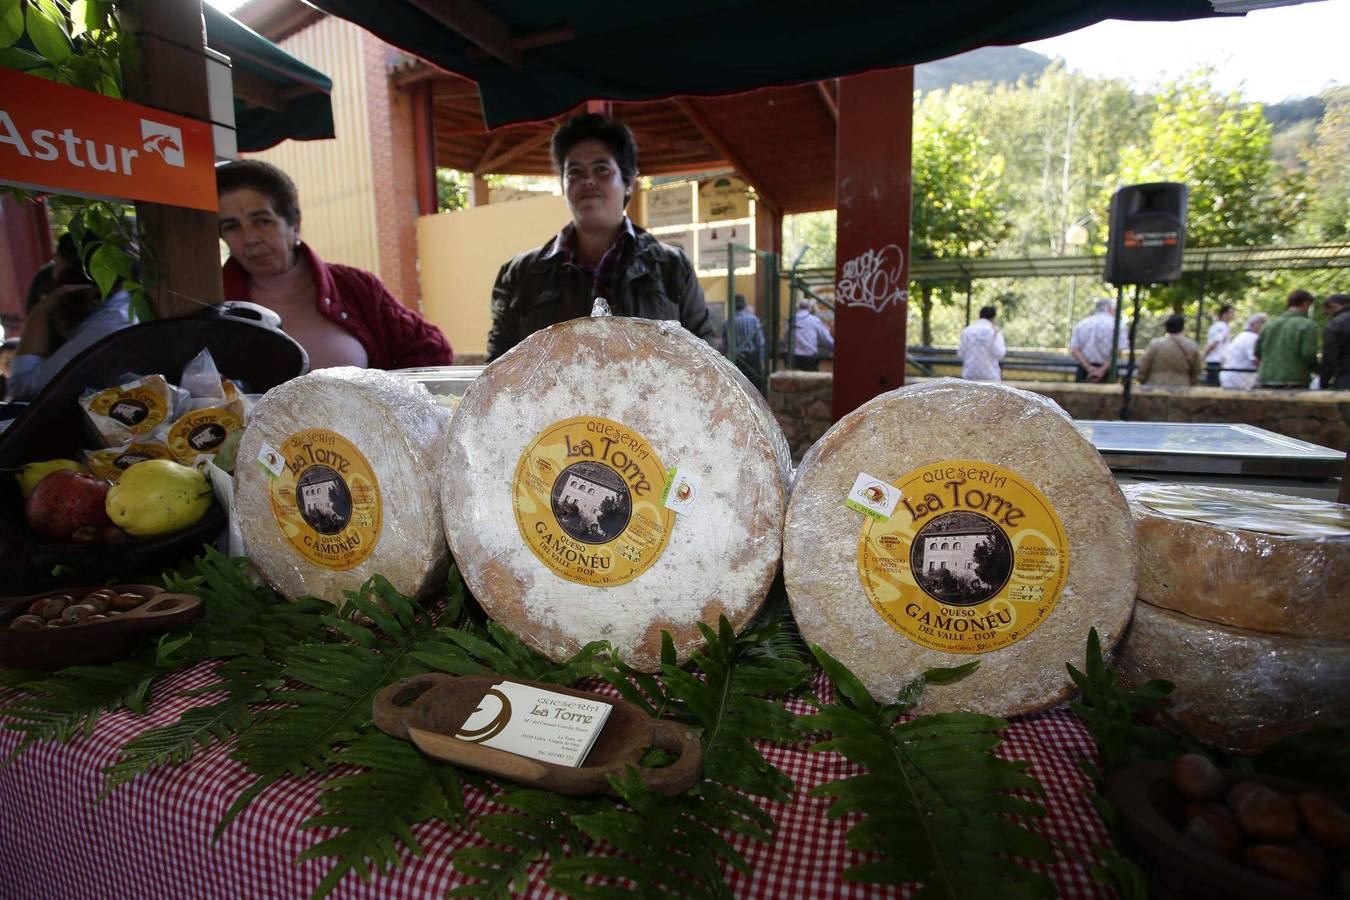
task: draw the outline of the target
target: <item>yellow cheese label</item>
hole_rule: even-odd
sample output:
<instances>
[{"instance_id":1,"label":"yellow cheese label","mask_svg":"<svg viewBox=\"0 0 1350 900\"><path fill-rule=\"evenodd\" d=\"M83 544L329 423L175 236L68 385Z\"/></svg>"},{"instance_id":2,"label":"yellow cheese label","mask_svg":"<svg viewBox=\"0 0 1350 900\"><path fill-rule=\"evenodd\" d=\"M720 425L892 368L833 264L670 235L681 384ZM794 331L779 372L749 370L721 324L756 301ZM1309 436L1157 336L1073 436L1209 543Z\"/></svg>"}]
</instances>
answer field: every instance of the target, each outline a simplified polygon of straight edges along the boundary
<instances>
[{"instance_id":1,"label":"yellow cheese label","mask_svg":"<svg viewBox=\"0 0 1350 900\"><path fill-rule=\"evenodd\" d=\"M181 464L192 465L201 454L214 454L229 434L244 426L239 416L233 411L220 407L207 407L184 414L170 427L167 442L175 457Z\"/></svg>"},{"instance_id":2,"label":"yellow cheese label","mask_svg":"<svg viewBox=\"0 0 1350 900\"><path fill-rule=\"evenodd\" d=\"M620 585L634 580L654 564L667 546L676 513L662 505L661 497L667 471L648 441L632 429L605 418L577 417L553 423L536 436L521 454L513 481L513 497L516 520L521 537L543 564L560 577L577 583L600 587Z\"/></svg>"},{"instance_id":3,"label":"yellow cheese label","mask_svg":"<svg viewBox=\"0 0 1350 900\"><path fill-rule=\"evenodd\" d=\"M116 387L99 392L88 399L87 406L91 413L108 417L134 434L144 434L150 432L165 420L169 411L169 400L167 384L161 376L148 376L132 386Z\"/></svg>"},{"instance_id":4,"label":"yellow cheese label","mask_svg":"<svg viewBox=\"0 0 1350 900\"><path fill-rule=\"evenodd\" d=\"M1061 519L1044 495L1027 479L1001 466L973 460L941 461L913 470L892 482L902 496L892 516L884 521L864 518L856 554L861 583L873 608L893 629L921 646L949 653L982 654L1006 647L1028 636L1051 615L1066 581L1069 563L1068 543Z\"/></svg>"},{"instance_id":5,"label":"yellow cheese label","mask_svg":"<svg viewBox=\"0 0 1350 900\"><path fill-rule=\"evenodd\" d=\"M380 489L374 471L362 453L346 438L329 430L314 428L291 434L278 449L285 463L278 477L269 480L270 503L278 528L297 553L315 565L337 571L349 570L366 560L374 550L379 539L382 520Z\"/></svg>"},{"instance_id":6,"label":"yellow cheese label","mask_svg":"<svg viewBox=\"0 0 1350 900\"><path fill-rule=\"evenodd\" d=\"M87 461L91 472L108 481L118 482L123 471L137 463L152 459L174 459L173 454L165 444L154 442L133 442L123 446L95 451L87 454Z\"/></svg>"}]
</instances>

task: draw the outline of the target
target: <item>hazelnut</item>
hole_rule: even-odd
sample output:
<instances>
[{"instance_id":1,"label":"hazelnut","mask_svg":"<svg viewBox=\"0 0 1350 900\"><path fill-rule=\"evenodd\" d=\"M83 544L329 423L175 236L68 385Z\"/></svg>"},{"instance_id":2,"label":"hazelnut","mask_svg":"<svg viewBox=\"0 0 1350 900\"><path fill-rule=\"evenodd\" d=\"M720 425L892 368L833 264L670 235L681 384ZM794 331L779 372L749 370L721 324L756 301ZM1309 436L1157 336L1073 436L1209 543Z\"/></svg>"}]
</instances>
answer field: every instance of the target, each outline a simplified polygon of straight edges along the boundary
<instances>
[{"instance_id":1,"label":"hazelnut","mask_svg":"<svg viewBox=\"0 0 1350 900\"><path fill-rule=\"evenodd\" d=\"M46 620L39 615L27 614L16 617L9 625L10 629L18 631L27 631L38 630L42 628L46 625Z\"/></svg>"},{"instance_id":2,"label":"hazelnut","mask_svg":"<svg viewBox=\"0 0 1350 900\"><path fill-rule=\"evenodd\" d=\"M79 625L83 625L106 620L108 616L97 612L96 614L90 615L84 618L77 623Z\"/></svg>"},{"instance_id":3,"label":"hazelnut","mask_svg":"<svg viewBox=\"0 0 1350 900\"><path fill-rule=\"evenodd\" d=\"M96 525L86 525L76 529L71 535L71 540L76 543L81 543L88 544L101 542L102 538L102 529Z\"/></svg>"},{"instance_id":4,"label":"hazelnut","mask_svg":"<svg viewBox=\"0 0 1350 900\"><path fill-rule=\"evenodd\" d=\"M61 620L63 624L74 624L87 617L96 614L96 610L94 606L82 603L67 607L61 614Z\"/></svg>"},{"instance_id":5,"label":"hazelnut","mask_svg":"<svg viewBox=\"0 0 1350 900\"><path fill-rule=\"evenodd\" d=\"M1202 847L1228 859L1236 859L1242 850L1242 839L1236 827L1230 819L1210 814L1203 814L1190 819L1185 826L1184 833L1187 838Z\"/></svg>"},{"instance_id":6,"label":"hazelnut","mask_svg":"<svg viewBox=\"0 0 1350 900\"><path fill-rule=\"evenodd\" d=\"M81 605L85 605L92 606L97 614L102 614L107 612L108 606L108 601L101 597L88 596L81 601Z\"/></svg>"},{"instance_id":7,"label":"hazelnut","mask_svg":"<svg viewBox=\"0 0 1350 900\"><path fill-rule=\"evenodd\" d=\"M115 525L109 525L104 527L102 534L102 540L107 543L119 543L129 541L130 537L127 532Z\"/></svg>"},{"instance_id":8,"label":"hazelnut","mask_svg":"<svg viewBox=\"0 0 1350 900\"><path fill-rule=\"evenodd\" d=\"M1206 756L1196 753L1189 753L1178 757L1174 762L1171 772L1171 780L1174 787L1183 798L1190 800L1218 800L1223 796L1227 782L1222 771Z\"/></svg>"},{"instance_id":9,"label":"hazelnut","mask_svg":"<svg viewBox=\"0 0 1350 900\"><path fill-rule=\"evenodd\" d=\"M120 593L111 598L110 605L111 609L117 612L123 612L131 610L146 602L146 598L139 594L131 593Z\"/></svg>"},{"instance_id":10,"label":"hazelnut","mask_svg":"<svg viewBox=\"0 0 1350 900\"><path fill-rule=\"evenodd\" d=\"M110 588L101 588L93 591L86 595L85 600L93 598L108 600L115 596L117 592Z\"/></svg>"},{"instance_id":11,"label":"hazelnut","mask_svg":"<svg viewBox=\"0 0 1350 900\"><path fill-rule=\"evenodd\" d=\"M60 616L64 609L74 601L67 595L57 595L35 601L30 607L29 612L40 616L45 619L54 619Z\"/></svg>"},{"instance_id":12,"label":"hazelnut","mask_svg":"<svg viewBox=\"0 0 1350 900\"><path fill-rule=\"evenodd\" d=\"M1294 840L1299 835L1299 818L1297 808L1292 798L1286 797L1258 784L1255 789L1244 794L1235 809L1236 822L1243 834L1254 841L1264 843L1284 843Z\"/></svg>"},{"instance_id":13,"label":"hazelnut","mask_svg":"<svg viewBox=\"0 0 1350 900\"><path fill-rule=\"evenodd\" d=\"M1316 862L1294 847L1266 844L1247 847L1243 852L1243 861L1252 868L1292 884L1307 885L1317 885L1325 875L1325 860L1320 871Z\"/></svg>"},{"instance_id":14,"label":"hazelnut","mask_svg":"<svg viewBox=\"0 0 1350 900\"><path fill-rule=\"evenodd\" d=\"M1297 797L1296 802L1299 813L1306 830L1316 844L1326 850L1350 850L1350 813L1325 796L1313 793L1303 793Z\"/></svg>"},{"instance_id":15,"label":"hazelnut","mask_svg":"<svg viewBox=\"0 0 1350 900\"><path fill-rule=\"evenodd\" d=\"M1259 783L1250 781L1243 781L1234 785L1226 794L1224 800L1231 810L1237 811L1243 799L1250 793L1257 790L1270 790Z\"/></svg>"}]
</instances>

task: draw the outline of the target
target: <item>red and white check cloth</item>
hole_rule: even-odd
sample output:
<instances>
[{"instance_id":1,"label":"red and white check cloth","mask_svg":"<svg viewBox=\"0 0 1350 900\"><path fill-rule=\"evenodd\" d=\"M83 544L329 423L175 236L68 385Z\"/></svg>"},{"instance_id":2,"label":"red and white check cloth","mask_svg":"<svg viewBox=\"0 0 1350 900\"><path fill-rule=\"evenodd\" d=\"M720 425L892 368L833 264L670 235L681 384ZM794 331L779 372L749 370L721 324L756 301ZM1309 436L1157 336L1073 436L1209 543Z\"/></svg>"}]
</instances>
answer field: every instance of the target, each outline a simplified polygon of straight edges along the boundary
<instances>
[{"instance_id":1,"label":"red and white check cloth","mask_svg":"<svg viewBox=\"0 0 1350 900\"><path fill-rule=\"evenodd\" d=\"M92 736L66 743L33 746L0 773L0 898L138 898L275 898L308 896L323 878L332 861L293 862L300 852L328 834L298 829L301 823L320 811L316 799L320 784L347 771L283 781L264 791L212 846L211 830L251 779L243 767L227 758L229 747L216 745L180 768L160 770L120 787L99 804L95 802L104 781L99 770L115 761L118 749L145 730L175 721L187 709L219 698L182 696L182 692L213 683L212 665L203 664L157 681L148 714L139 717L124 711L103 717ZM891 897L911 891L845 882L842 871L862 858L845 846L844 834L852 821L827 819L828 801L808 796L814 786L859 771L836 753L808 753L800 746L765 748L766 757L795 781L798 793L791 804L763 803L778 827L772 846L733 836L730 840L751 865L751 874L732 873L728 882L737 898ZM1035 825L1043 834L1071 850L1043 868L1066 898L1107 897L1078 859L1108 839L1084 792L1089 785L1076 760L1096 757L1089 733L1068 710L1062 707L1013 721L999 754L1029 762L1031 774L1047 789L1047 814ZM437 820L414 829L425 856L420 861L405 853L403 870L365 882L350 873L331 897L438 897L466 881L453 870L448 854L478 841L473 831L458 831ZM465 802L471 816L492 811L492 804L476 789L465 787ZM542 885L543 864L536 864L526 897L557 896ZM16 732L0 729L0 759L12 751L21 738ZM823 700L833 696L828 681L820 675L815 686ZM808 711L794 700L795 712Z\"/></svg>"}]
</instances>

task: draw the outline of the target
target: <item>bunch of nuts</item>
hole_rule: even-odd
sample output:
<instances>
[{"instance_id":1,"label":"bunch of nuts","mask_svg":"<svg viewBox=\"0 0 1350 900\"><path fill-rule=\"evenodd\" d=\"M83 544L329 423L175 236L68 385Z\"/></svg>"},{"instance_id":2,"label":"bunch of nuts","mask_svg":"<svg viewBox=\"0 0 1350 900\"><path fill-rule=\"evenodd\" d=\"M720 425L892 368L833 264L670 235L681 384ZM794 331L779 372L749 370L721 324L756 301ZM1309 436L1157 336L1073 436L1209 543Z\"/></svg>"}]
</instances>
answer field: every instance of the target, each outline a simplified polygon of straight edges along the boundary
<instances>
[{"instance_id":1,"label":"bunch of nuts","mask_svg":"<svg viewBox=\"0 0 1350 900\"><path fill-rule=\"evenodd\" d=\"M83 625L102 621L132 610L147 602L148 598L140 594L116 591L109 588L102 588L91 592L78 600L67 594L58 594L39 598L30 605L26 614L16 617L8 626L10 630L27 631Z\"/></svg>"},{"instance_id":2,"label":"bunch of nuts","mask_svg":"<svg viewBox=\"0 0 1350 900\"><path fill-rule=\"evenodd\" d=\"M1329 890L1334 897L1350 897L1350 813L1323 794L1306 792L1290 797L1256 781L1239 781L1229 788L1229 779L1207 756L1191 753L1176 758L1171 773L1171 784L1185 801L1185 837L1213 852L1288 883L1315 890Z\"/></svg>"}]
</instances>

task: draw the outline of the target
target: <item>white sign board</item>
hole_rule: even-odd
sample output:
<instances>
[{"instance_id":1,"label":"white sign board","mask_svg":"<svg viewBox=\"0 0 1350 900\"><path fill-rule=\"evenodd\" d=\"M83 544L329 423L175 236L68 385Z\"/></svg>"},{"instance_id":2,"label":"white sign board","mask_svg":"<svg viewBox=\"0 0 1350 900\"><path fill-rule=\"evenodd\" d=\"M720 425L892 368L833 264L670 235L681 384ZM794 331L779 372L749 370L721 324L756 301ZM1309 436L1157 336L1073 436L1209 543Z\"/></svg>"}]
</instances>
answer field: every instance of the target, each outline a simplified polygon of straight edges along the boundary
<instances>
[{"instance_id":1,"label":"white sign board","mask_svg":"<svg viewBox=\"0 0 1350 900\"><path fill-rule=\"evenodd\" d=\"M693 217L694 184L690 181L669 186L653 188L646 195L646 227L651 228L692 224Z\"/></svg>"},{"instance_id":2,"label":"white sign board","mask_svg":"<svg viewBox=\"0 0 1350 900\"><path fill-rule=\"evenodd\" d=\"M699 254L697 268L701 270L726 269L727 261L728 243L735 243L741 247L752 246L752 227L746 223L738 223L733 225L725 224L703 229L698 232L698 244ZM752 265L751 253L739 248L736 252L736 264L738 268Z\"/></svg>"}]
</instances>

